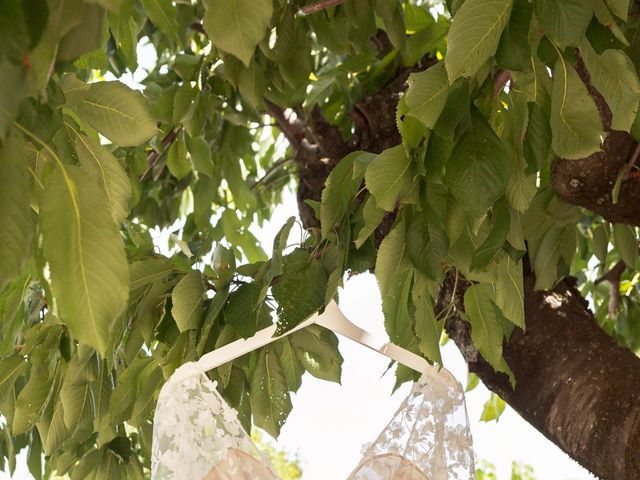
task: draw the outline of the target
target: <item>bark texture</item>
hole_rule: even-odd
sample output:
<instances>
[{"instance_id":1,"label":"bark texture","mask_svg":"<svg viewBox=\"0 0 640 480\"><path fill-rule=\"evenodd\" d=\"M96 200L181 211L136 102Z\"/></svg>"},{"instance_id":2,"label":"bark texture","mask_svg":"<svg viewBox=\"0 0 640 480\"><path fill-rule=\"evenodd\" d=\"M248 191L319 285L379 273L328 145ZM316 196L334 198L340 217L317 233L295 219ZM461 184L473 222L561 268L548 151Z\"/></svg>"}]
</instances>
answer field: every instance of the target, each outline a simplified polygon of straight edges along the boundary
<instances>
[{"instance_id":1,"label":"bark texture","mask_svg":"<svg viewBox=\"0 0 640 480\"><path fill-rule=\"evenodd\" d=\"M640 147L628 133L611 129L612 113L604 99L596 89L591 85L589 75L583 63L578 61L577 71L587 87L597 106L606 137L601 151L583 159L571 160L556 158L552 165L551 179L553 187L560 197L567 202L586 208L601 215L608 221L640 226L640 172L638 163L640 155ZM621 181L618 198L614 200L613 191L619 176Z\"/></svg>"},{"instance_id":2,"label":"bark texture","mask_svg":"<svg viewBox=\"0 0 640 480\"><path fill-rule=\"evenodd\" d=\"M509 342L504 342L504 357L516 377L516 389L512 390L507 375L496 373L472 345L469 323L455 316L447 320L446 329L467 360L470 370L478 375L488 388L497 393L526 420L575 460L595 475L606 480L628 480L640 478L640 359L627 349L620 346L598 326L584 299L575 287L573 279L567 278L549 292L534 291L535 277L529 270L524 276L526 331L515 330ZM461 309L465 283L456 293L456 301ZM442 292L450 296L452 280L448 279Z\"/></svg>"}]
</instances>

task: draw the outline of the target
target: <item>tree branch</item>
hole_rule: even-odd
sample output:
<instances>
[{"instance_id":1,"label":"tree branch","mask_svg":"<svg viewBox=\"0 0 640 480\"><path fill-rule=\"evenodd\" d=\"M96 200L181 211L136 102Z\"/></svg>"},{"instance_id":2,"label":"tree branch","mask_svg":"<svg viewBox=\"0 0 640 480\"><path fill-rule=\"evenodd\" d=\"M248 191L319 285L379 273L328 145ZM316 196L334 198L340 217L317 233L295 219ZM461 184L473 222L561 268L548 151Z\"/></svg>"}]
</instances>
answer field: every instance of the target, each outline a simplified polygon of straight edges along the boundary
<instances>
[{"instance_id":1,"label":"tree branch","mask_svg":"<svg viewBox=\"0 0 640 480\"><path fill-rule=\"evenodd\" d=\"M470 371L476 373L491 390L497 393L525 419L569 455L594 474L605 480L628 480L640 478L640 458L637 454L640 444L640 359L627 349L621 347L598 326L586 302L575 287L573 279L564 279L553 290L546 292L534 292L535 276L527 267L524 276L526 332L516 328L509 342L504 343L503 356L516 377L516 389L512 390L507 375L496 372L480 355L471 340L469 323L457 316L449 318L445 327L467 361ZM458 287L456 302L458 308L463 309L462 297L469 283L463 282ZM441 293L442 298L451 293L451 280L448 276Z\"/></svg>"},{"instance_id":2,"label":"tree branch","mask_svg":"<svg viewBox=\"0 0 640 480\"><path fill-rule=\"evenodd\" d=\"M309 5L302 7L301 11L306 15L318 12L324 9L341 4L345 0L322 0L322 1Z\"/></svg>"},{"instance_id":3,"label":"tree branch","mask_svg":"<svg viewBox=\"0 0 640 480\"><path fill-rule=\"evenodd\" d=\"M161 143L162 148L161 151L154 150L150 151L147 156L147 160L148 166L147 168L140 177L140 181L144 180L147 174L150 172L157 162L173 143L176 139L181 129L182 128L172 128L165 136L162 140Z\"/></svg>"},{"instance_id":4,"label":"tree branch","mask_svg":"<svg viewBox=\"0 0 640 480\"><path fill-rule=\"evenodd\" d=\"M577 64L578 73L587 87L597 106L606 135L601 151L583 159L571 160L556 158L552 165L551 180L553 187L560 197L567 202L583 207L603 216L608 221L640 226L640 177L628 174L637 163L639 148L628 133L611 129L612 112L601 94L591 85L589 74L580 57ZM616 199L613 192L618 182L620 187Z\"/></svg>"}]
</instances>

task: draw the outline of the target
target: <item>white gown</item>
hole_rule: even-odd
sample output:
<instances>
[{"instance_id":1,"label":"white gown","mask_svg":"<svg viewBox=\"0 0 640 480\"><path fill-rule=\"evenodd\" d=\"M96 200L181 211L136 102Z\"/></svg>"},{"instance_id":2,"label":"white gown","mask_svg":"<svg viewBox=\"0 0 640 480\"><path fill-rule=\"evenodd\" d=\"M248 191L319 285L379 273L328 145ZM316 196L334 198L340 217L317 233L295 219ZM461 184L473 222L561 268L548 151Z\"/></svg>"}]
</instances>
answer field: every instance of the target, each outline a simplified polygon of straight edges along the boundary
<instances>
[{"instance_id":1,"label":"white gown","mask_svg":"<svg viewBox=\"0 0 640 480\"><path fill-rule=\"evenodd\" d=\"M152 454L152 480L279 480L239 423L236 412L230 408L216 390L216 386L195 363L186 364L176 370L164 386L160 394L154 419ZM475 479L472 444L462 387L448 371L431 366L421 377L385 428L371 444L364 447L363 457L347 480L471 480Z\"/></svg>"}]
</instances>

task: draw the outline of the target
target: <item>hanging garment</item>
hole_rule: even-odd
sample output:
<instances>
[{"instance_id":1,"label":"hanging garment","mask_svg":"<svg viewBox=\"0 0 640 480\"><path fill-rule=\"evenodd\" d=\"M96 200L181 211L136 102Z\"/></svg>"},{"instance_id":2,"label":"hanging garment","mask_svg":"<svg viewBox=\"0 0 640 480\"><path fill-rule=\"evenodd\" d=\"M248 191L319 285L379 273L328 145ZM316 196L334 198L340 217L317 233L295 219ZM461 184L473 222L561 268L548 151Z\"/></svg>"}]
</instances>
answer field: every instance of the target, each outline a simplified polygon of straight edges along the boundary
<instances>
[{"instance_id":1,"label":"hanging garment","mask_svg":"<svg viewBox=\"0 0 640 480\"><path fill-rule=\"evenodd\" d=\"M196 363L188 363L177 369L161 390L154 419L152 454L152 480L278 480L267 460L263 458L239 422L235 411L227 405L216 389L216 384L209 379ZM448 371L431 367L425 372L376 440L363 448L363 457L347 480L471 480L475 479L472 444L462 387Z\"/></svg>"}]
</instances>

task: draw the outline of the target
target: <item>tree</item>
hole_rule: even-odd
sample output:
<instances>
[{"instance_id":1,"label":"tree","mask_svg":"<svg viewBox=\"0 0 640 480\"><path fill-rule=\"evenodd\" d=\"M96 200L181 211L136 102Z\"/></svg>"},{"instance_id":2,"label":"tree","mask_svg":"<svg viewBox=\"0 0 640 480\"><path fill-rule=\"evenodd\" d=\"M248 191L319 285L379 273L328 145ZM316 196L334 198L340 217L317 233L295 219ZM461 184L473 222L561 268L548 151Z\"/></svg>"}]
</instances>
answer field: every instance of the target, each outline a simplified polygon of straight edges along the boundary
<instances>
[{"instance_id":1,"label":"tree","mask_svg":"<svg viewBox=\"0 0 640 480\"><path fill-rule=\"evenodd\" d=\"M440 361L439 342L443 330L457 343L472 372L559 447L600 478L622 480L640 477L640 319L637 229L640 224L639 116L640 4L626 0L450 0L437 8L422 0L324 0L316 4L300 0L33 0L0 2L0 300L0 411L5 419L1 452L12 467L17 450L27 447L30 470L37 479L54 472L82 478L141 478L148 471L153 409L161 384L181 364L269 324L275 310L280 331L288 330L333 299L345 273L375 271L382 295L385 324L391 340L435 362ZM277 437L305 371L328 380L339 381L341 360L333 333L310 327L210 374L247 427L255 424ZM267 219L291 179L295 180L304 235L292 249L288 241L296 220L286 222L267 255L248 228ZM139 41L154 48L158 60L142 81L143 93L104 77L136 70ZM165 257L154 250L151 228L173 228L174 254ZM398 383L414 379L414 373L398 367Z\"/></svg>"}]
</instances>

